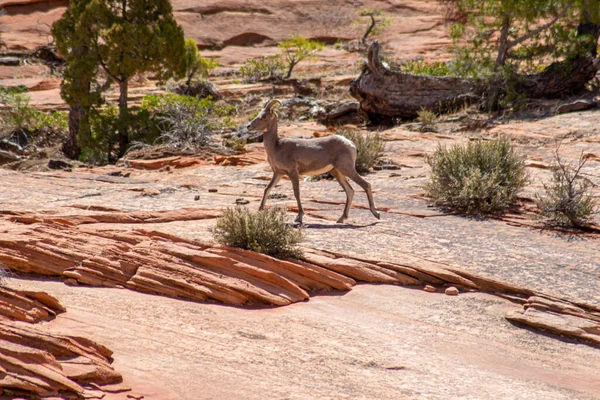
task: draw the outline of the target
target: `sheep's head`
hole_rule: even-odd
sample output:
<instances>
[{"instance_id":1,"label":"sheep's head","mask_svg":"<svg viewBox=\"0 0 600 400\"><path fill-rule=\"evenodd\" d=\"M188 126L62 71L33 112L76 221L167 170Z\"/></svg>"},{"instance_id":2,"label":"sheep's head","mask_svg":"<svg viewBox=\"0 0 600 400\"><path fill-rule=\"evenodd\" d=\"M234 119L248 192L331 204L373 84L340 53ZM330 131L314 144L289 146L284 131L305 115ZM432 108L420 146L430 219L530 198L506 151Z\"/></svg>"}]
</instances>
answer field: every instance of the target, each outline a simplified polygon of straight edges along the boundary
<instances>
[{"instance_id":1,"label":"sheep's head","mask_svg":"<svg viewBox=\"0 0 600 400\"><path fill-rule=\"evenodd\" d=\"M277 104L281 104L280 100L274 99L268 101L263 109L246 127L247 130L256 132L260 135L276 122L277 116L273 107Z\"/></svg>"}]
</instances>

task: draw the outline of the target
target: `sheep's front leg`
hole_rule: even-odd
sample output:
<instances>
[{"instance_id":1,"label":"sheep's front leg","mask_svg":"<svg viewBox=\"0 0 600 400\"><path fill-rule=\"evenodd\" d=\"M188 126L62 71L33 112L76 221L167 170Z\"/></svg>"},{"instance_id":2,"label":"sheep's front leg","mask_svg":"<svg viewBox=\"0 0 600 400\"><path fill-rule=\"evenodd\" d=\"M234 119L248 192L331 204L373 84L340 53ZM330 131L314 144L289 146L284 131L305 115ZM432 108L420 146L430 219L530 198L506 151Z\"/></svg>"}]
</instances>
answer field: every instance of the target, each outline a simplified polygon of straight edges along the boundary
<instances>
[{"instance_id":1,"label":"sheep's front leg","mask_svg":"<svg viewBox=\"0 0 600 400\"><path fill-rule=\"evenodd\" d=\"M292 183L294 194L297 201L298 209L299 210L297 218L294 221L302 225L302 221L304 213L301 203L300 194L299 180L299 176L297 172L293 171L295 172L289 173L289 177Z\"/></svg>"},{"instance_id":2,"label":"sheep's front leg","mask_svg":"<svg viewBox=\"0 0 600 400\"><path fill-rule=\"evenodd\" d=\"M282 175L276 172L274 172L273 176L270 182L267 186L264 191L263 197L259 208L259 211L264 209L266 202L266 201L271 190L279 181L281 179Z\"/></svg>"}]
</instances>

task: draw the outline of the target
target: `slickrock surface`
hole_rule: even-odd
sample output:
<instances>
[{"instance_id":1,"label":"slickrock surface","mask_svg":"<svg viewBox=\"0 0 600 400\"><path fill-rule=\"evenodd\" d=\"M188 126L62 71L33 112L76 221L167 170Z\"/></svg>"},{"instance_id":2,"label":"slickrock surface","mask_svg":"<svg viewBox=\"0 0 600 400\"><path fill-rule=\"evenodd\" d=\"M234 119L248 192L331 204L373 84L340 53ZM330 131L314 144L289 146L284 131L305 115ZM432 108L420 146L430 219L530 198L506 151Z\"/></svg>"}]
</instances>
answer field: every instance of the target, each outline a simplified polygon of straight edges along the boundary
<instances>
[{"instance_id":1,"label":"slickrock surface","mask_svg":"<svg viewBox=\"0 0 600 400\"><path fill-rule=\"evenodd\" d=\"M517 327L504 320L505 311L515 310L515 305L499 297L476 293L449 296L389 285L359 285L343 295L317 296L306 302L275 308L249 309L183 301L126 290L67 286L60 282L15 280L10 284L22 289L34 287L54 293L69 309L48 327L63 333L75 332L104 344L114 350L115 368L128 380L159 385L173 394L153 395L143 387L132 389L150 399L251 399L280 398L292 399L343 398L388 399L516 399L591 400L600 397L598 375L599 351L586 345L558 340Z\"/></svg>"},{"instance_id":2,"label":"slickrock surface","mask_svg":"<svg viewBox=\"0 0 600 400\"><path fill-rule=\"evenodd\" d=\"M0 394L14 398L21 396L67 396L67 398L104 398L105 390L111 394L118 388L119 393L129 391L128 387L122 384L123 378L111 365L112 351L86 338L69 335L61 335L32 326L31 323L45 321L55 318L57 314L64 313L65 309L58 300L44 292L28 290L17 290L2 286L0 290L0 373Z\"/></svg>"}]
</instances>

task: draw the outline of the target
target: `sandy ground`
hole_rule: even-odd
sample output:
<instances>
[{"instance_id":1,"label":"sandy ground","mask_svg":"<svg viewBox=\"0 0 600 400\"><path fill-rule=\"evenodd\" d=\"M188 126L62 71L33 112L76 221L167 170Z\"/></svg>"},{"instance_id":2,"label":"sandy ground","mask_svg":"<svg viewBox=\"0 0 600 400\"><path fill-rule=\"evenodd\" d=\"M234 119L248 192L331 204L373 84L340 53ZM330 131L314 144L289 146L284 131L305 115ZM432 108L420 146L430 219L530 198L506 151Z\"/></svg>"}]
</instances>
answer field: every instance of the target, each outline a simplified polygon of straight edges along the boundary
<instances>
[{"instance_id":1,"label":"sandy ground","mask_svg":"<svg viewBox=\"0 0 600 400\"><path fill-rule=\"evenodd\" d=\"M123 373L135 392L162 399L448 399L596 399L600 397L600 382L597 371L600 351L581 344L569 343L516 327L504 320L503 313L517 306L494 296L474 293L454 297L392 286L362 285L343 295L313 297L310 301L282 308L249 310L210 304L200 304L135 293L126 290L70 287L60 282L12 279L9 286L47 291L58 297L70 311L42 326L55 332L83 335L114 349L115 368Z\"/></svg>"}]
</instances>

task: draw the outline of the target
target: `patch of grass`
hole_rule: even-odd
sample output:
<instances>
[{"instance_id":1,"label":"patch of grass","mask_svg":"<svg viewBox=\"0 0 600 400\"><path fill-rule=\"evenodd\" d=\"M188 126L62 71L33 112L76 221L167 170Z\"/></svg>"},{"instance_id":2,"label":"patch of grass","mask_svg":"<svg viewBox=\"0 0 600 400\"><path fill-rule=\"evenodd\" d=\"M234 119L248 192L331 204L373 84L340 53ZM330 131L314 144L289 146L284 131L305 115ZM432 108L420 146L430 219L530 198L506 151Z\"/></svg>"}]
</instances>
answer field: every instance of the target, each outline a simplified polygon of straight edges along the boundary
<instances>
[{"instance_id":1,"label":"patch of grass","mask_svg":"<svg viewBox=\"0 0 600 400\"><path fill-rule=\"evenodd\" d=\"M425 186L428 195L439 205L475 214L502 211L515 204L517 195L527 183L527 175L525 169L524 158L516 152L509 139L503 138L493 141L479 141L469 142L466 146L456 145L449 149L444 146L439 145L434 154L426 159L431 169L430 179Z\"/></svg>"},{"instance_id":2,"label":"patch of grass","mask_svg":"<svg viewBox=\"0 0 600 400\"><path fill-rule=\"evenodd\" d=\"M422 58L417 60L412 60L401 64L399 68L401 72L410 73L419 75L438 76L452 76L456 75L451 69L448 63L442 62L430 62L432 63L425 62Z\"/></svg>"},{"instance_id":3,"label":"patch of grass","mask_svg":"<svg viewBox=\"0 0 600 400\"><path fill-rule=\"evenodd\" d=\"M421 123L421 131L423 132L431 130L435 128L437 121L437 115L432 111L428 110L424 108L420 108L422 109L418 112L418 116L417 120Z\"/></svg>"},{"instance_id":4,"label":"patch of grass","mask_svg":"<svg viewBox=\"0 0 600 400\"><path fill-rule=\"evenodd\" d=\"M544 184L545 194L536 193L535 199L540 215L547 225L560 226L574 228L583 228L591 223L597 211L598 205L590 191L593 185L590 180L582 176L581 171L588 160L582 154L576 164L564 162L560 157L557 148L553 170L553 176L550 184Z\"/></svg>"},{"instance_id":5,"label":"patch of grass","mask_svg":"<svg viewBox=\"0 0 600 400\"><path fill-rule=\"evenodd\" d=\"M227 208L224 212L223 216L217 219L216 224L211 230L215 239L220 243L227 246L250 250L279 258L298 257L301 253L297 245L302 241L303 237L302 231L294 228L287 223L287 215L285 210L277 208L268 209L252 213L246 207Z\"/></svg>"},{"instance_id":6,"label":"patch of grass","mask_svg":"<svg viewBox=\"0 0 600 400\"><path fill-rule=\"evenodd\" d=\"M362 134L359 130L355 129L342 128L337 131L336 134L345 137L354 143L357 149L356 169L360 174L369 172L378 160L383 157L385 149L385 144L383 140L377 132L373 134Z\"/></svg>"}]
</instances>

